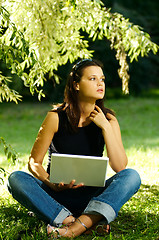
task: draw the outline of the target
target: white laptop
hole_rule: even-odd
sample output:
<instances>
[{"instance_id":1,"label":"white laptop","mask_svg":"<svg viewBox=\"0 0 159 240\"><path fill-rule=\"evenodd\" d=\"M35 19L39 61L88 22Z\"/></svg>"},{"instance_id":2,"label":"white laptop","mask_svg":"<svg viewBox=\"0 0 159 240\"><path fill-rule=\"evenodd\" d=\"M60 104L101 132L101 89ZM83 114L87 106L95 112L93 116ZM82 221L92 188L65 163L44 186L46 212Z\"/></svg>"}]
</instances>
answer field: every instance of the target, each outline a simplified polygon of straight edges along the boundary
<instances>
[{"instance_id":1,"label":"white laptop","mask_svg":"<svg viewBox=\"0 0 159 240\"><path fill-rule=\"evenodd\" d=\"M96 186L103 187L105 184L108 160L110 160L106 157L97 157L89 156L77 155L65 154L53 153L51 156L50 177L50 181L54 183L64 182L65 184L69 184L72 180L76 180L75 185L82 183L86 186Z\"/></svg>"}]
</instances>

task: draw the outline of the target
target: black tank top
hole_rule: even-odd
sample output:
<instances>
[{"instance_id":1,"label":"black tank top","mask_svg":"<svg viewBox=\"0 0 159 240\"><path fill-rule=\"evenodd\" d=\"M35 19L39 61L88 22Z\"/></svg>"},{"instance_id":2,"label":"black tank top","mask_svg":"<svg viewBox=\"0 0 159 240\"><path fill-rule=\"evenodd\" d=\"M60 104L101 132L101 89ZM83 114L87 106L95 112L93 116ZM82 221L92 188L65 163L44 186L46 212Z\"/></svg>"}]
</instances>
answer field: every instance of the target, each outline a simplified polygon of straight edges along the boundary
<instances>
[{"instance_id":1,"label":"black tank top","mask_svg":"<svg viewBox=\"0 0 159 240\"><path fill-rule=\"evenodd\" d=\"M59 125L57 133L55 133L49 148L49 160L48 165L47 172L50 173L50 167L51 155L52 153L73 154L78 155L97 156L101 156L103 155L104 145L104 139L102 134L102 130L98 127L92 122L88 125L84 127L78 127L78 128L77 132L70 131L71 127L65 111L61 111L58 113L59 119Z\"/></svg>"}]
</instances>

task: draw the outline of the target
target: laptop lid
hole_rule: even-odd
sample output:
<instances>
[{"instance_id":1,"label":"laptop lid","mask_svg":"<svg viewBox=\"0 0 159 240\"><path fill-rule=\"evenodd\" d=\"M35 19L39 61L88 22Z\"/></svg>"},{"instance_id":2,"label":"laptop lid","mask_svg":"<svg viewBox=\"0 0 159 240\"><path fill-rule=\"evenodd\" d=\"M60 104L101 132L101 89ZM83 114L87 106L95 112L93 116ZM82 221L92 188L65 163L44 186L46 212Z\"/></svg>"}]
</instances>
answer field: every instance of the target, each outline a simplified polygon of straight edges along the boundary
<instances>
[{"instance_id":1,"label":"laptop lid","mask_svg":"<svg viewBox=\"0 0 159 240\"><path fill-rule=\"evenodd\" d=\"M63 154L53 153L51 156L50 177L50 181L54 183L64 182L65 184L69 184L71 181L75 179L76 180L75 185L82 183L86 186L96 186L103 187L105 184L106 175L108 160L110 160L106 157L99 157L87 156L79 155Z\"/></svg>"}]
</instances>

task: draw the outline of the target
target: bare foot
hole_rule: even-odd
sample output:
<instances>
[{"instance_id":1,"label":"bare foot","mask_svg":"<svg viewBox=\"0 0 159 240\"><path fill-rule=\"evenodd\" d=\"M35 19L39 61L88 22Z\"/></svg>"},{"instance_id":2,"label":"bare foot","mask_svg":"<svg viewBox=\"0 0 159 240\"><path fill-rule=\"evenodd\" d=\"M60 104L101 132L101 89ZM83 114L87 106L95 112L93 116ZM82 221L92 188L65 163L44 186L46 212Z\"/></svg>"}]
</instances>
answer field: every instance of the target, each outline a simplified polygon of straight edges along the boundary
<instances>
[{"instance_id":1,"label":"bare foot","mask_svg":"<svg viewBox=\"0 0 159 240\"><path fill-rule=\"evenodd\" d=\"M48 224L47 229L48 236L49 234L51 238L50 239L52 238L55 239L56 239L63 236L68 236L66 235L68 231L68 227L58 228L52 226Z\"/></svg>"},{"instance_id":2,"label":"bare foot","mask_svg":"<svg viewBox=\"0 0 159 240\"><path fill-rule=\"evenodd\" d=\"M61 228L54 227L50 225L47 226L47 233L52 237L50 238L56 239L63 236L66 237L71 238L81 235L85 230L86 232L87 227L79 220L80 221L73 221L75 222L69 221L72 219L70 218L68 219L66 219L67 224L62 226L63 227L59 227Z\"/></svg>"},{"instance_id":3,"label":"bare foot","mask_svg":"<svg viewBox=\"0 0 159 240\"><path fill-rule=\"evenodd\" d=\"M110 225L108 224L97 224L93 226L85 232L84 233L84 234L89 235L93 234L94 231L101 235L110 234Z\"/></svg>"},{"instance_id":4,"label":"bare foot","mask_svg":"<svg viewBox=\"0 0 159 240\"><path fill-rule=\"evenodd\" d=\"M70 234L68 234L68 232L69 226L70 226L74 223L76 219L71 215L69 216L65 219L64 220L62 223L62 226L59 228L52 226L48 224L47 229L48 236L49 235L51 235L51 238L55 239L60 237L63 236L70 237L68 236L72 237L72 233Z\"/></svg>"},{"instance_id":5,"label":"bare foot","mask_svg":"<svg viewBox=\"0 0 159 240\"><path fill-rule=\"evenodd\" d=\"M50 233L52 238L53 237L54 239L58 238L62 236L70 238L72 238L80 235L86 231L94 225L95 225L103 218L102 215L88 215L84 214L82 215L74 221L73 216L70 216L66 218L63 222L64 225L63 226L59 228L53 227L49 225L48 224L47 231L49 235Z\"/></svg>"},{"instance_id":6,"label":"bare foot","mask_svg":"<svg viewBox=\"0 0 159 240\"><path fill-rule=\"evenodd\" d=\"M67 219L66 217L62 223L62 225L66 225L69 226L73 223L74 223L76 219L71 215L67 217Z\"/></svg>"}]
</instances>

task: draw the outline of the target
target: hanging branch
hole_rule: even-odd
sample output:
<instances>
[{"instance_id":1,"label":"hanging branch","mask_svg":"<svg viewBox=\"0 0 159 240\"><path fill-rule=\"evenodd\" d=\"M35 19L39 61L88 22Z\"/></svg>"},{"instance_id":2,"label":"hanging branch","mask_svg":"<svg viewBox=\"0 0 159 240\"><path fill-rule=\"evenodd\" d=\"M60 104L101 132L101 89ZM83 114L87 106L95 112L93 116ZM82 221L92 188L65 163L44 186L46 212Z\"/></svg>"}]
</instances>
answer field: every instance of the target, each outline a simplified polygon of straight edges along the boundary
<instances>
[{"instance_id":1,"label":"hanging branch","mask_svg":"<svg viewBox=\"0 0 159 240\"><path fill-rule=\"evenodd\" d=\"M24 85L30 88L31 94L38 93L39 100L44 95L42 89L46 80L45 75L47 74L50 78L54 78L57 83L60 82L56 73L58 67L69 62L73 62L79 58L89 58L93 56L93 51L89 49L89 42L83 38L81 31L87 32L92 40L101 39L105 38L110 41L111 48L116 51L116 58L119 62L120 68L118 71L119 76L122 80L122 89L124 93L129 94L128 84L130 76L128 72L129 68L127 61L128 57L132 63L135 59L137 62L139 56L143 57L148 55L151 50L155 55L158 50L158 45L152 42L150 36L146 33L137 25L135 25L118 13L111 13L111 9L105 8L100 0L88 0L84 1L70 0L59 0L53 1L47 0L41 4L41 0L34 0L34 4L28 0L21 1L1 0L0 13L1 14L0 23L1 28L0 35L0 58L5 61L8 67L24 81Z\"/></svg>"}]
</instances>

